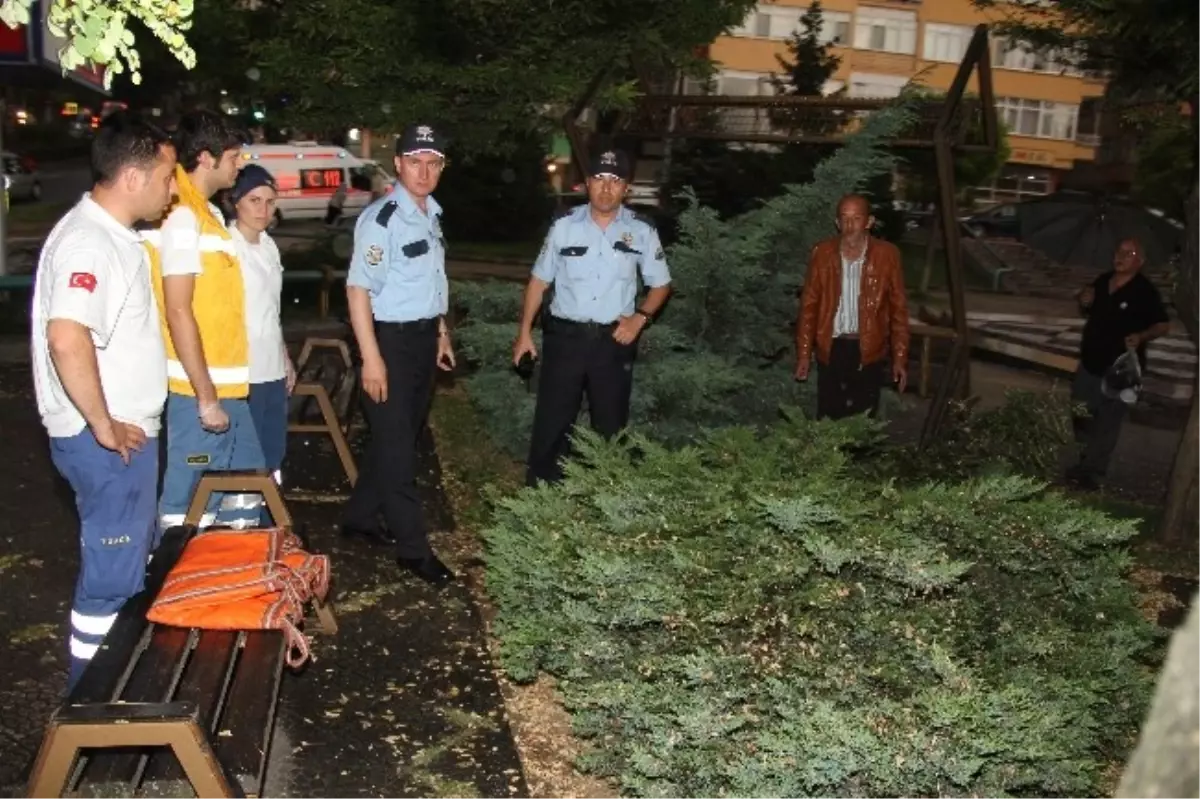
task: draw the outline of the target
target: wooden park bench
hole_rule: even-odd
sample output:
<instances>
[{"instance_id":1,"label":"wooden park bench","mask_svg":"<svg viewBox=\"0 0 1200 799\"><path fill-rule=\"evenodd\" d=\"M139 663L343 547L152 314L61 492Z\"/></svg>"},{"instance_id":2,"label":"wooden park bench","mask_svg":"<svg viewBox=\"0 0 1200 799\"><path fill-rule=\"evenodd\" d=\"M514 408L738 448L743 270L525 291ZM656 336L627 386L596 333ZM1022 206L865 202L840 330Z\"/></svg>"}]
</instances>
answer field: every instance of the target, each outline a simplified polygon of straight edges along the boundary
<instances>
[{"instance_id":1,"label":"wooden park bench","mask_svg":"<svg viewBox=\"0 0 1200 799\"><path fill-rule=\"evenodd\" d=\"M164 795L161 785L186 779L198 797L261 796L285 660L285 639L279 630L226 631L189 629L152 624L145 618L167 576L191 538L212 492L262 493L276 526L291 528L291 518L272 478L265 472L205 473L198 486L184 525L167 530L148 566L144 590L125 604L78 684L51 719L28 781L29 797L64 796L70 793L131 795L141 787L147 795ZM336 633L336 622L328 606L319 606L314 620L306 621L306 632Z\"/></svg>"},{"instance_id":2,"label":"wooden park bench","mask_svg":"<svg viewBox=\"0 0 1200 799\"><path fill-rule=\"evenodd\" d=\"M347 441L350 424L350 411L356 388L356 375L347 343L341 339L307 338L296 364L297 381L293 391L296 419L288 424L288 433L316 433L329 435L349 483L353 486L359 474ZM326 358L313 358L314 351L331 348L341 357L336 361ZM309 398L315 403L320 422L310 421L311 411Z\"/></svg>"}]
</instances>

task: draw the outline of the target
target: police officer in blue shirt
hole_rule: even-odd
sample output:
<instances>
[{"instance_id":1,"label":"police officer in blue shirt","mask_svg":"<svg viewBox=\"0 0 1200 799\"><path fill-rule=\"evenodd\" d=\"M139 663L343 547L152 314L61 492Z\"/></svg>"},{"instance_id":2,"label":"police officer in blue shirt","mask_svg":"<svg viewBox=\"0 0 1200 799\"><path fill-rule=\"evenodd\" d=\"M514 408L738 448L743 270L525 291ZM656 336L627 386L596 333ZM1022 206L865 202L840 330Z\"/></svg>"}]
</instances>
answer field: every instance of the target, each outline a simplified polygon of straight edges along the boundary
<instances>
[{"instance_id":1,"label":"police officer in blue shirt","mask_svg":"<svg viewBox=\"0 0 1200 799\"><path fill-rule=\"evenodd\" d=\"M445 244L439 221L441 208L432 196L444 168L445 138L433 125L409 125L398 140L394 164L398 179L391 192L367 206L356 221L353 256L346 281L350 319L362 358L361 381L371 439L357 483L344 511L343 532L398 546L398 565L437 586L455 578L429 547L421 499L415 487L416 449L432 398L436 368L453 370L455 358L444 316L448 307L448 284L445 271ZM386 526L378 525L381 513Z\"/></svg>"},{"instance_id":2,"label":"police officer in blue shirt","mask_svg":"<svg viewBox=\"0 0 1200 799\"><path fill-rule=\"evenodd\" d=\"M513 363L520 367L524 359L537 357L531 330L549 286L555 286L549 312L543 320L543 353L526 479L531 486L540 481L559 481L562 476L561 462L570 449L569 437L586 392L592 428L605 437L615 436L628 422L636 341L669 297L670 275L656 229L650 222L623 206L631 167L624 153L607 149L593 157L587 183L589 203L567 212L552 224L525 291L522 318L513 350ZM641 303L637 304L639 271L648 291Z\"/></svg>"}]
</instances>

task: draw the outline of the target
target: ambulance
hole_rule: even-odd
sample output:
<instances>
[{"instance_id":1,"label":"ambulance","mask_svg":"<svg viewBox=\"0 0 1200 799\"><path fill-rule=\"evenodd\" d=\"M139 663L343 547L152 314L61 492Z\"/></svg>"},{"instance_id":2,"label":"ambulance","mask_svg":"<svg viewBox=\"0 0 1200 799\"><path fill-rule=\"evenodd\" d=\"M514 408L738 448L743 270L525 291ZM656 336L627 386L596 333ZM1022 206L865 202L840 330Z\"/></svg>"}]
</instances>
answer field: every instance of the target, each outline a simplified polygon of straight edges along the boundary
<instances>
[{"instance_id":1,"label":"ambulance","mask_svg":"<svg viewBox=\"0 0 1200 799\"><path fill-rule=\"evenodd\" d=\"M258 164L272 174L278 185L276 223L286 220L319 219L324 217L331 198L341 185L347 187L343 211L345 217L353 218L393 181L376 163L357 158L343 148L306 141L297 141L286 144L255 144L242 147L242 165Z\"/></svg>"}]
</instances>

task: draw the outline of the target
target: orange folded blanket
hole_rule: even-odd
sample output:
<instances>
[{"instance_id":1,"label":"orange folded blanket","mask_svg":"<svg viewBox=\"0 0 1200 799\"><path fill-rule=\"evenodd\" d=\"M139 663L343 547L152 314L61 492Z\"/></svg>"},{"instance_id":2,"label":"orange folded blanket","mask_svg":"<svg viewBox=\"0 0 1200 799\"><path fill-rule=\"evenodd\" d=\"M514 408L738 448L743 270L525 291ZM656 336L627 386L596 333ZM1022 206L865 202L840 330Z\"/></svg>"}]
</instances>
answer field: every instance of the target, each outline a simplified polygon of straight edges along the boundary
<instances>
[{"instance_id":1,"label":"orange folded blanket","mask_svg":"<svg viewBox=\"0 0 1200 799\"><path fill-rule=\"evenodd\" d=\"M299 667L309 656L308 642L298 628L304 619L304 607L310 600L324 600L328 590L330 571L328 557L304 552L298 538L287 530L275 528L240 531L216 530L200 532L189 541L146 616L155 623L180 627L225 630L281 629L286 636L288 666Z\"/></svg>"}]
</instances>

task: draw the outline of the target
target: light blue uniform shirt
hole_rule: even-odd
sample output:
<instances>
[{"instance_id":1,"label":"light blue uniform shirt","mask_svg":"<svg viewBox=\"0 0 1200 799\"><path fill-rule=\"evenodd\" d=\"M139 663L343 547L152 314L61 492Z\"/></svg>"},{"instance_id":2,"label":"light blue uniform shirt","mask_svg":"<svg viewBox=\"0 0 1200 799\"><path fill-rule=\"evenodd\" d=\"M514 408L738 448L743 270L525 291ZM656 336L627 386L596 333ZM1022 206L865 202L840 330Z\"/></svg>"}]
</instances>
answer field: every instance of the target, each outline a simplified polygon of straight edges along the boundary
<instances>
[{"instance_id":1,"label":"light blue uniform shirt","mask_svg":"<svg viewBox=\"0 0 1200 799\"><path fill-rule=\"evenodd\" d=\"M577 322L611 323L634 312L638 289L638 270L645 285L653 288L670 284L670 274L656 229L627 208L622 207L613 221L603 231L592 218L587 204L577 207L555 221L548 233L545 243L532 271L533 276L544 282L554 284L554 296L549 310L553 316Z\"/></svg>"},{"instance_id":2,"label":"light blue uniform shirt","mask_svg":"<svg viewBox=\"0 0 1200 799\"><path fill-rule=\"evenodd\" d=\"M445 245L439 222L441 207L431 196L426 201L428 213L422 213L408 192L397 182L391 192L365 207L356 221L353 253L347 277L347 285L366 289L369 295L374 319L384 322L407 322L432 318L446 313L448 306L448 283L445 271Z\"/></svg>"}]
</instances>

